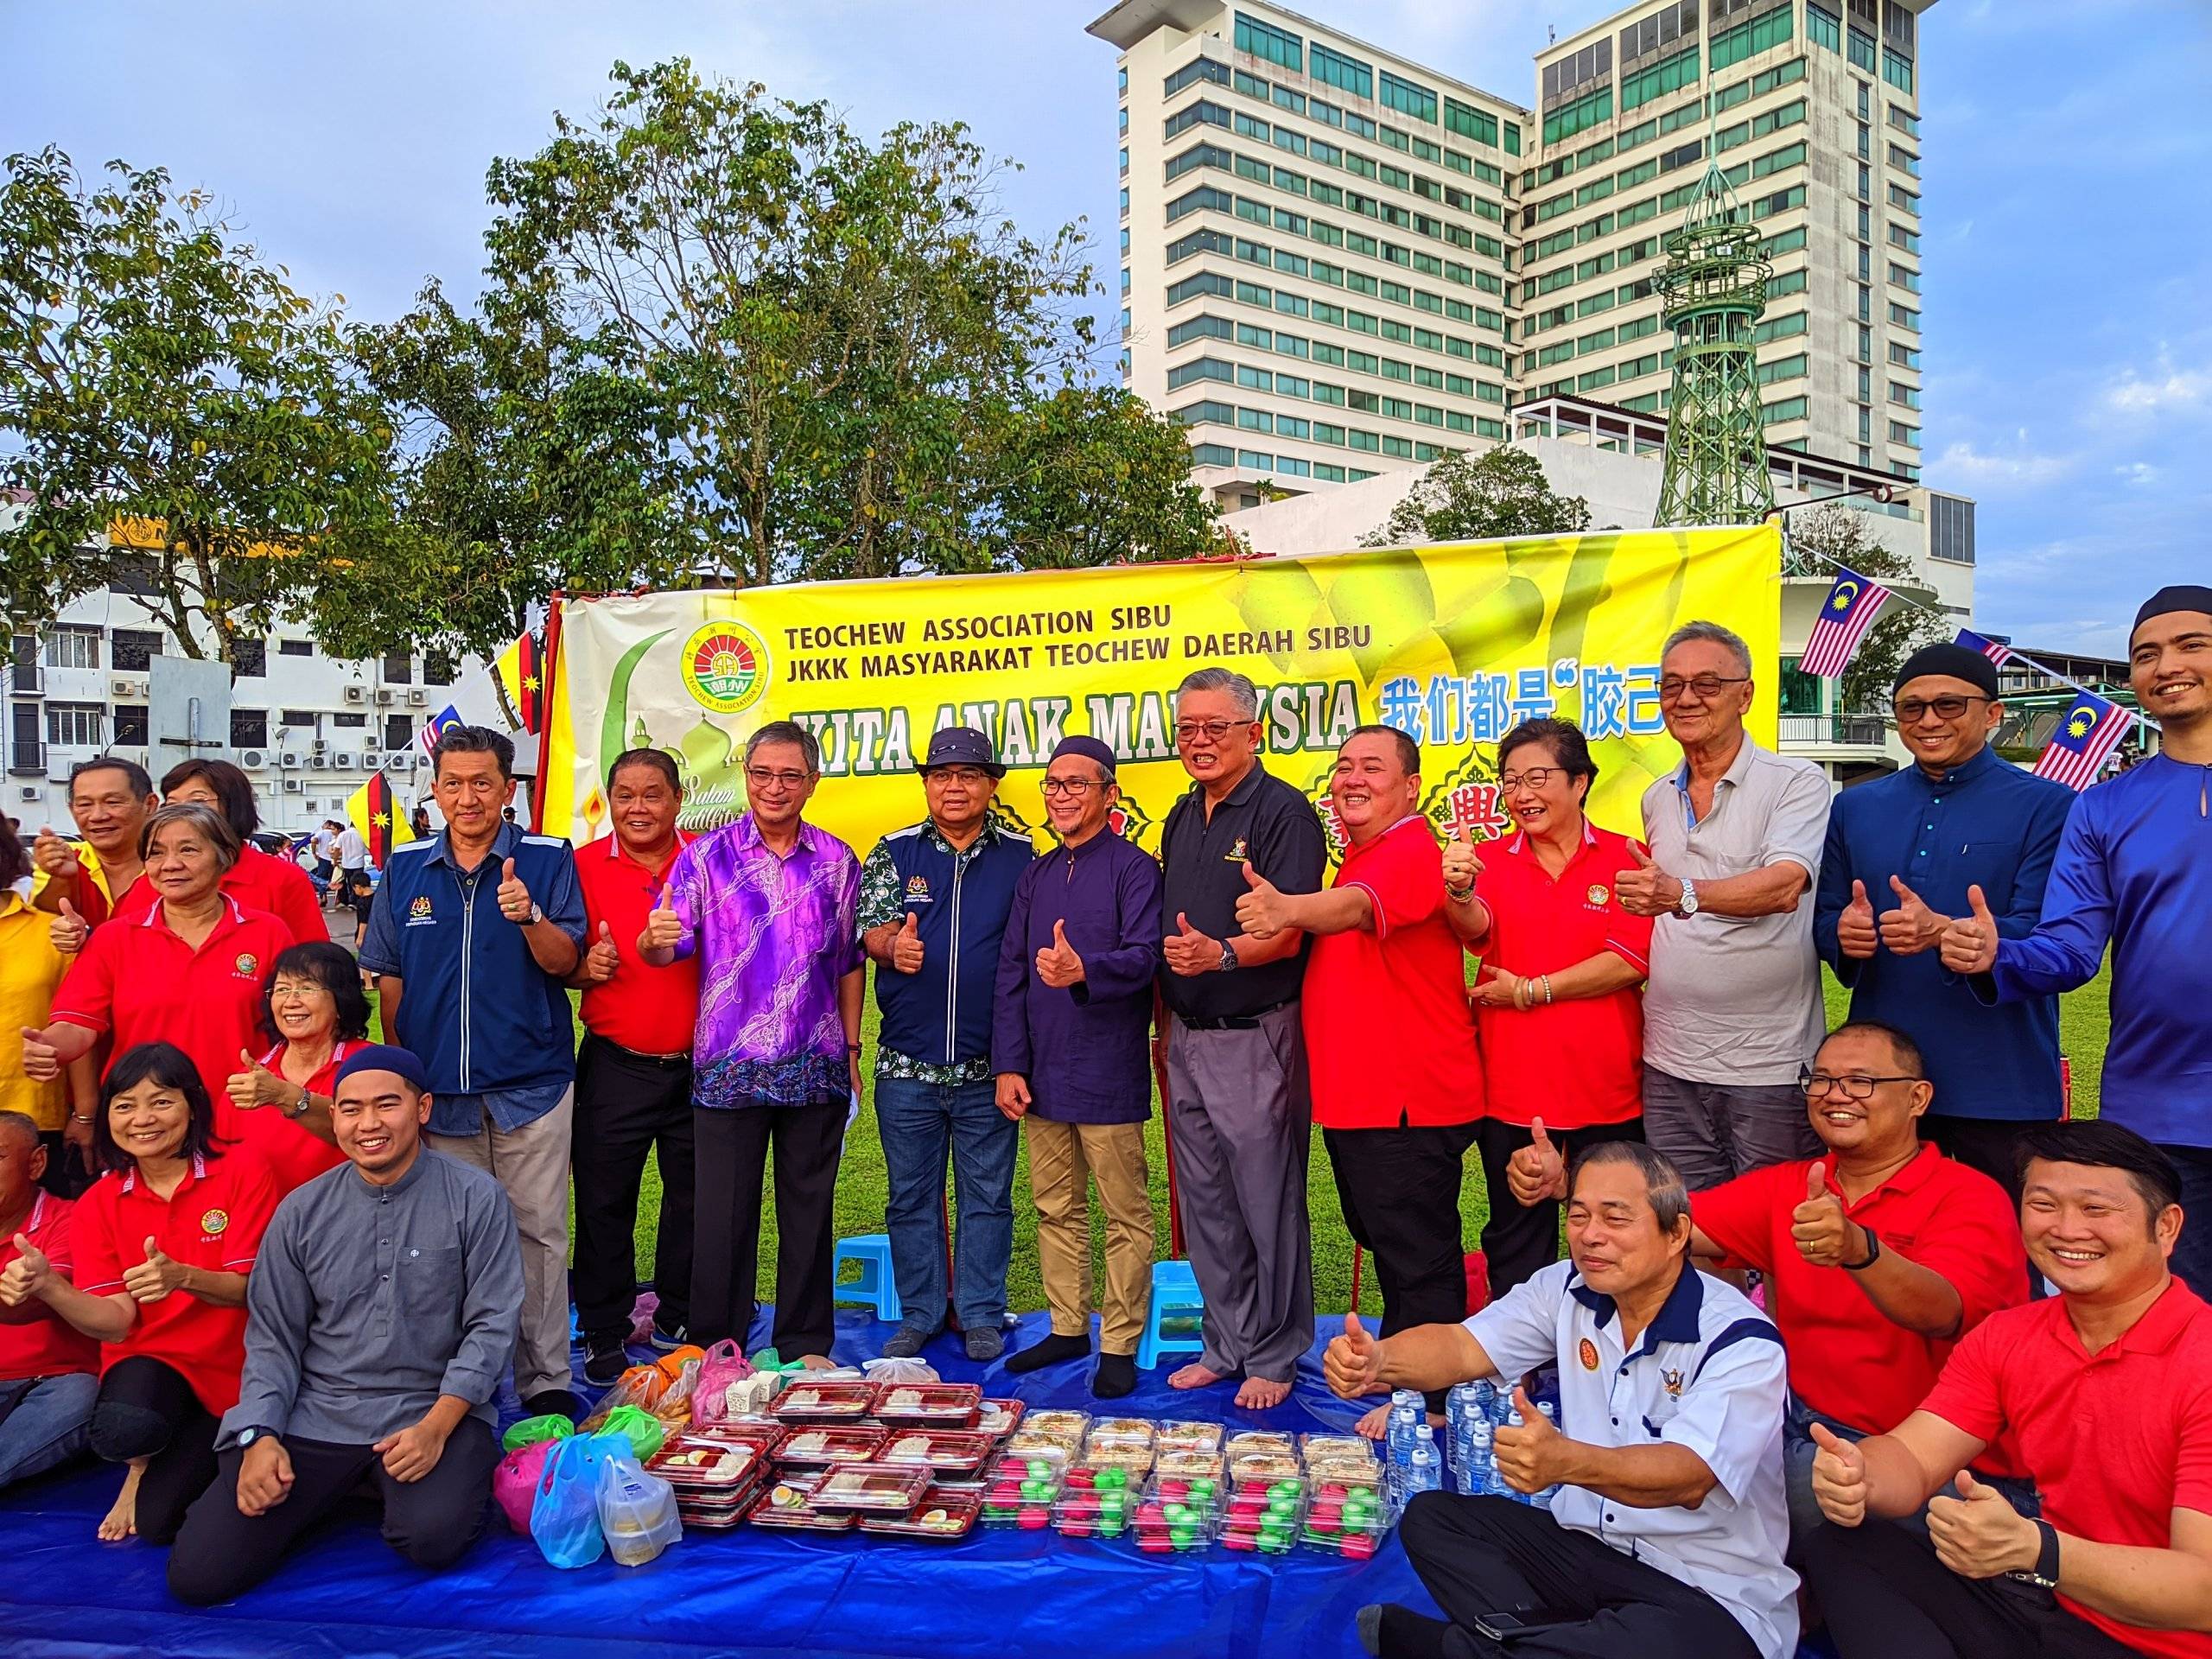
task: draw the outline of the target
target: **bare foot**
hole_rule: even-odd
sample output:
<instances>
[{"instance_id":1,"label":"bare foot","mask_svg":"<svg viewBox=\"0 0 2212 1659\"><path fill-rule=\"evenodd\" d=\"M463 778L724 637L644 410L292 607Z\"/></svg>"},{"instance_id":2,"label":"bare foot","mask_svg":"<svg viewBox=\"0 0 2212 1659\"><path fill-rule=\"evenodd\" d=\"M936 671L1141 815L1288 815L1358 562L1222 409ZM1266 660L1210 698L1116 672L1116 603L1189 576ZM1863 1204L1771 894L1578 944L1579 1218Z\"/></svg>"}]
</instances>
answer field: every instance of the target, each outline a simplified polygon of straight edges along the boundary
<instances>
[{"instance_id":1,"label":"bare foot","mask_svg":"<svg viewBox=\"0 0 2212 1659\"><path fill-rule=\"evenodd\" d=\"M838 1363L828 1357L817 1354L801 1355L799 1362L804 1368L814 1370L830 1370L838 1369Z\"/></svg>"},{"instance_id":2,"label":"bare foot","mask_svg":"<svg viewBox=\"0 0 2212 1659\"><path fill-rule=\"evenodd\" d=\"M119 1541L136 1535L135 1509L137 1492L146 1465L146 1459L133 1459L129 1463L124 1482L111 1510L99 1524L97 1535L103 1541Z\"/></svg>"},{"instance_id":3,"label":"bare foot","mask_svg":"<svg viewBox=\"0 0 2212 1659\"><path fill-rule=\"evenodd\" d=\"M1247 1376L1236 1395L1235 1404L1241 1408L1254 1410L1268 1409L1281 1404L1291 1394L1290 1382Z\"/></svg>"},{"instance_id":4,"label":"bare foot","mask_svg":"<svg viewBox=\"0 0 2212 1659\"><path fill-rule=\"evenodd\" d=\"M1373 1408L1360 1418L1355 1425L1355 1432L1371 1440L1381 1441L1387 1436L1390 1408L1387 1403Z\"/></svg>"},{"instance_id":5,"label":"bare foot","mask_svg":"<svg viewBox=\"0 0 2212 1659\"><path fill-rule=\"evenodd\" d=\"M1189 1389L1211 1387L1225 1380L1225 1374L1217 1373L1195 1361L1173 1372L1167 1379L1168 1386L1177 1389Z\"/></svg>"}]
</instances>

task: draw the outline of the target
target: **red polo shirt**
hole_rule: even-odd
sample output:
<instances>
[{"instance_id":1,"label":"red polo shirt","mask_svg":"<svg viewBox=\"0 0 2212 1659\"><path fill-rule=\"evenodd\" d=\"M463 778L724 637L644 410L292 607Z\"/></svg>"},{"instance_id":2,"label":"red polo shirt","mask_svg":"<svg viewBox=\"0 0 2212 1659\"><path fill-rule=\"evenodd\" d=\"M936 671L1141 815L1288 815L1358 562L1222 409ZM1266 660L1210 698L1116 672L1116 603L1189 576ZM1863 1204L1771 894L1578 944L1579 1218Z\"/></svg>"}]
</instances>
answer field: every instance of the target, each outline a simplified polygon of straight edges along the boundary
<instances>
[{"instance_id":1,"label":"red polo shirt","mask_svg":"<svg viewBox=\"0 0 2212 1659\"><path fill-rule=\"evenodd\" d=\"M1960 1342L1922 1408L1981 1440L2005 1437L2035 1477L2044 1518L2063 1533L2113 1546L2171 1548L2172 1509L2212 1514L2212 1310L2177 1279L2129 1331L2095 1355L2086 1352L2061 1294L1995 1313ZM2134 1651L2190 1659L2212 1655L2212 1636L2133 1627L2060 1595L2062 1604Z\"/></svg>"},{"instance_id":2,"label":"red polo shirt","mask_svg":"<svg viewBox=\"0 0 2212 1659\"><path fill-rule=\"evenodd\" d=\"M220 888L248 912L261 912L276 917L284 924L296 942L328 938L328 928L308 876L296 865L249 845L243 848L238 862L221 877ZM150 881L141 879L118 898L113 908L113 920L136 919L156 906L160 897Z\"/></svg>"},{"instance_id":3,"label":"red polo shirt","mask_svg":"<svg viewBox=\"0 0 2212 1659\"><path fill-rule=\"evenodd\" d=\"M344 1154L270 1105L234 1114L233 1122L251 1129L253 1146L267 1163L280 1194L287 1193L318 1175L348 1161ZM337 1071L345 1060L368 1044L362 1041L341 1040L335 1044L329 1059L303 1084L308 1093L333 1097ZM281 1058L289 1045L280 1042L259 1055L259 1063L282 1076Z\"/></svg>"},{"instance_id":4,"label":"red polo shirt","mask_svg":"<svg viewBox=\"0 0 2212 1659\"><path fill-rule=\"evenodd\" d=\"M92 1295L121 1294L124 1268L146 1260L145 1240L150 1236L171 1260L211 1271L249 1273L279 1196L264 1163L243 1147L216 1158L194 1160L192 1169L166 1201L154 1193L135 1170L107 1174L87 1192L76 1206L77 1287ZM166 1363L185 1378L205 1408L219 1415L238 1402L247 1319L245 1306L220 1307L180 1291L155 1302L138 1304L136 1321L121 1343L103 1345L102 1373L123 1358L140 1354Z\"/></svg>"},{"instance_id":5,"label":"red polo shirt","mask_svg":"<svg viewBox=\"0 0 2212 1659\"><path fill-rule=\"evenodd\" d=\"M99 1369L99 1344L81 1333L48 1307L42 1315L22 1323L0 1323L0 1382L93 1372ZM73 1203L41 1192L35 1196L27 1224L20 1230L35 1248L47 1255L54 1270L74 1284L79 1281L73 1246ZM3 1272L19 1255L12 1231L0 1234L0 1272Z\"/></svg>"},{"instance_id":6,"label":"red polo shirt","mask_svg":"<svg viewBox=\"0 0 2212 1659\"><path fill-rule=\"evenodd\" d=\"M1313 938L1300 1000L1315 1124L1338 1129L1452 1125L1479 1119L1484 1112L1484 1081L1474 1025L1465 998L1463 949L1444 915L1440 849L1425 817L1414 815L1365 843L1348 846L1332 887L1362 888L1373 906L1374 928Z\"/></svg>"},{"instance_id":7,"label":"red polo shirt","mask_svg":"<svg viewBox=\"0 0 2212 1659\"><path fill-rule=\"evenodd\" d=\"M685 957L665 967L654 967L639 959L636 943L663 887L669 866L657 874L639 863L612 832L577 850L575 859L585 906L587 951L598 939L601 922L610 925L620 962L613 979L583 991L580 1012L588 1032L636 1052L657 1055L688 1053L692 1048L698 995L698 964L695 957ZM695 838L678 830L674 850L678 853Z\"/></svg>"},{"instance_id":8,"label":"red polo shirt","mask_svg":"<svg viewBox=\"0 0 2212 1659\"><path fill-rule=\"evenodd\" d=\"M118 920L95 930L54 995L51 1018L111 1034L116 1056L140 1042L172 1042L193 1059L215 1107L217 1135L225 1140L278 1138L296 1129L273 1112L238 1113L228 1100L226 1080L238 1071L240 1052L264 1049L262 985L276 957L295 941L289 928L274 916L245 910L226 894L223 916L195 951L168 927L158 906L128 921Z\"/></svg>"},{"instance_id":9,"label":"red polo shirt","mask_svg":"<svg viewBox=\"0 0 2212 1659\"><path fill-rule=\"evenodd\" d=\"M1807 1263L1792 1238L1793 1212L1806 1201L1808 1160L1758 1168L1691 1198L1694 1224L1726 1252L1725 1267L1756 1268L1768 1277L1768 1310L1784 1339L1792 1390L1811 1408L1869 1433L1886 1433L1911 1414L1934 1385L1956 1342L1932 1340L1893 1323L1871 1302L1849 1270ZM1876 1234L1883 1247L1940 1274L1961 1296L1963 1333L2025 1297L2025 1257L2017 1218L2004 1189L1988 1177L1924 1144L1917 1156L1854 1204L1846 1202L1847 1217ZM1827 1189L1842 1197L1831 1167Z\"/></svg>"},{"instance_id":10,"label":"red polo shirt","mask_svg":"<svg viewBox=\"0 0 2212 1659\"><path fill-rule=\"evenodd\" d=\"M1490 1116L1522 1126L1541 1115L1548 1128L1571 1129L1626 1122L1641 1116L1642 991L1633 985L1598 997L1571 999L1522 1010L1478 1006L1476 1014L1484 1061ZM1485 846L1476 891L1492 915L1491 930L1482 950L1484 964L1522 976L1558 972L1610 950L1642 972L1648 971L1653 919L1624 912L1612 896L1614 875L1636 867L1630 837L1586 823L1583 842L1556 879L1545 870L1526 832Z\"/></svg>"}]
</instances>

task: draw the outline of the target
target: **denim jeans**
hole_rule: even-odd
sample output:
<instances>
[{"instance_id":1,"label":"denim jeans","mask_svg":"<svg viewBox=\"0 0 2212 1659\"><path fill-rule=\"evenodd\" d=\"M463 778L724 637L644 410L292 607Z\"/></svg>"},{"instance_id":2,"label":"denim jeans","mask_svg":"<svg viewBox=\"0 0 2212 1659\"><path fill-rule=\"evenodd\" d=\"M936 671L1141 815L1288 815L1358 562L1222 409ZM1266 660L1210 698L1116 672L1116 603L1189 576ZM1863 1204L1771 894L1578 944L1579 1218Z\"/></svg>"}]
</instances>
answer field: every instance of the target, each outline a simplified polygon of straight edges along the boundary
<instances>
[{"instance_id":1,"label":"denim jeans","mask_svg":"<svg viewBox=\"0 0 2212 1659\"><path fill-rule=\"evenodd\" d=\"M1809 1434L1810 1426L1816 1422L1846 1441L1855 1443L1871 1437L1866 1433L1810 1408L1792 1391L1786 1411L1783 1452L1786 1497L1793 1543L1792 1553L1810 1530L1827 1524L1811 1489L1812 1466L1819 1448ZM2033 1519L2040 1516L2040 1499L2031 1479L1977 1474L1976 1480L1999 1491L2021 1515ZM1898 1517L1891 1523L1925 1538L1927 1510L1924 1504L1911 1516Z\"/></svg>"},{"instance_id":2,"label":"denim jeans","mask_svg":"<svg viewBox=\"0 0 2212 1659\"><path fill-rule=\"evenodd\" d=\"M99 1378L87 1372L39 1378L0 1380L0 1489L58 1465L81 1452L89 1443L90 1419L99 1388Z\"/></svg>"},{"instance_id":3,"label":"denim jeans","mask_svg":"<svg viewBox=\"0 0 2212 1659\"><path fill-rule=\"evenodd\" d=\"M948 1149L953 1171L956 1217L952 1300L963 1329L996 1329L1005 1312L1013 1235L1011 1188L1020 1127L998 1112L993 1081L944 1085L880 1077L875 1082L874 1104L889 1184L886 1221L906 1326L931 1332L941 1327L947 1302L946 1267L941 1217Z\"/></svg>"}]
</instances>

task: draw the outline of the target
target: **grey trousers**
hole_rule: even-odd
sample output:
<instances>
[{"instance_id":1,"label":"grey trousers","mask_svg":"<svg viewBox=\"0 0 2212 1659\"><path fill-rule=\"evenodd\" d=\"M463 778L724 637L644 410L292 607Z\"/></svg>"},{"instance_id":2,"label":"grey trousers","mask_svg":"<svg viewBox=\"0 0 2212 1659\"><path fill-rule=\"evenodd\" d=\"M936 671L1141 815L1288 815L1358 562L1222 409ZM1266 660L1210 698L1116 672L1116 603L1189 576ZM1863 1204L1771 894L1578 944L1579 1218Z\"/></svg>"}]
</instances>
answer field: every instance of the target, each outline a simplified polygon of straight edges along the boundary
<instances>
[{"instance_id":1,"label":"grey trousers","mask_svg":"<svg viewBox=\"0 0 2212 1659\"><path fill-rule=\"evenodd\" d=\"M1172 1019L1167 1048L1167 1113L1173 1165L1189 1255L1205 1300L1201 1363L1215 1372L1287 1382L1314 1333L1306 1179L1312 1109L1297 1001L1262 1014L1255 1029L1194 1030Z\"/></svg>"},{"instance_id":2,"label":"grey trousers","mask_svg":"<svg viewBox=\"0 0 2212 1659\"><path fill-rule=\"evenodd\" d=\"M1725 1084L1680 1079L1648 1065L1643 1066L1644 1139L1674 1163L1692 1192L1714 1186L1752 1169L1820 1155L1823 1146L1810 1126L1805 1096L1796 1084Z\"/></svg>"},{"instance_id":3,"label":"grey trousers","mask_svg":"<svg viewBox=\"0 0 2212 1659\"><path fill-rule=\"evenodd\" d=\"M486 1113L475 1134L461 1137L424 1132L424 1145L493 1175L506 1191L516 1217L524 1270L524 1294L514 1363L515 1392L524 1402L545 1390L572 1389L568 1258L568 1206L574 1095L572 1085L554 1109L514 1131L499 1128Z\"/></svg>"}]
</instances>

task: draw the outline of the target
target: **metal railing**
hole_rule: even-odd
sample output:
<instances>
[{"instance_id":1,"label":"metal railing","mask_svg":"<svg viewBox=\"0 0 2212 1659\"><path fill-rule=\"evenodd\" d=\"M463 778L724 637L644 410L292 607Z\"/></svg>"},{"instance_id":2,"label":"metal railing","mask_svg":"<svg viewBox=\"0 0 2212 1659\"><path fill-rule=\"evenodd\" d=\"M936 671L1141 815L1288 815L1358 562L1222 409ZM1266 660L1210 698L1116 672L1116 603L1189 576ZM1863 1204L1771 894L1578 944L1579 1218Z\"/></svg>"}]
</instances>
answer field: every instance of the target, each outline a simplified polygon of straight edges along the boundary
<instances>
[{"instance_id":1,"label":"metal railing","mask_svg":"<svg viewBox=\"0 0 2212 1659\"><path fill-rule=\"evenodd\" d=\"M1886 721L1878 715L1833 713L1813 715L1782 715L1778 722L1778 739L1785 745L1836 745L1880 748L1886 742Z\"/></svg>"}]
</instances>

